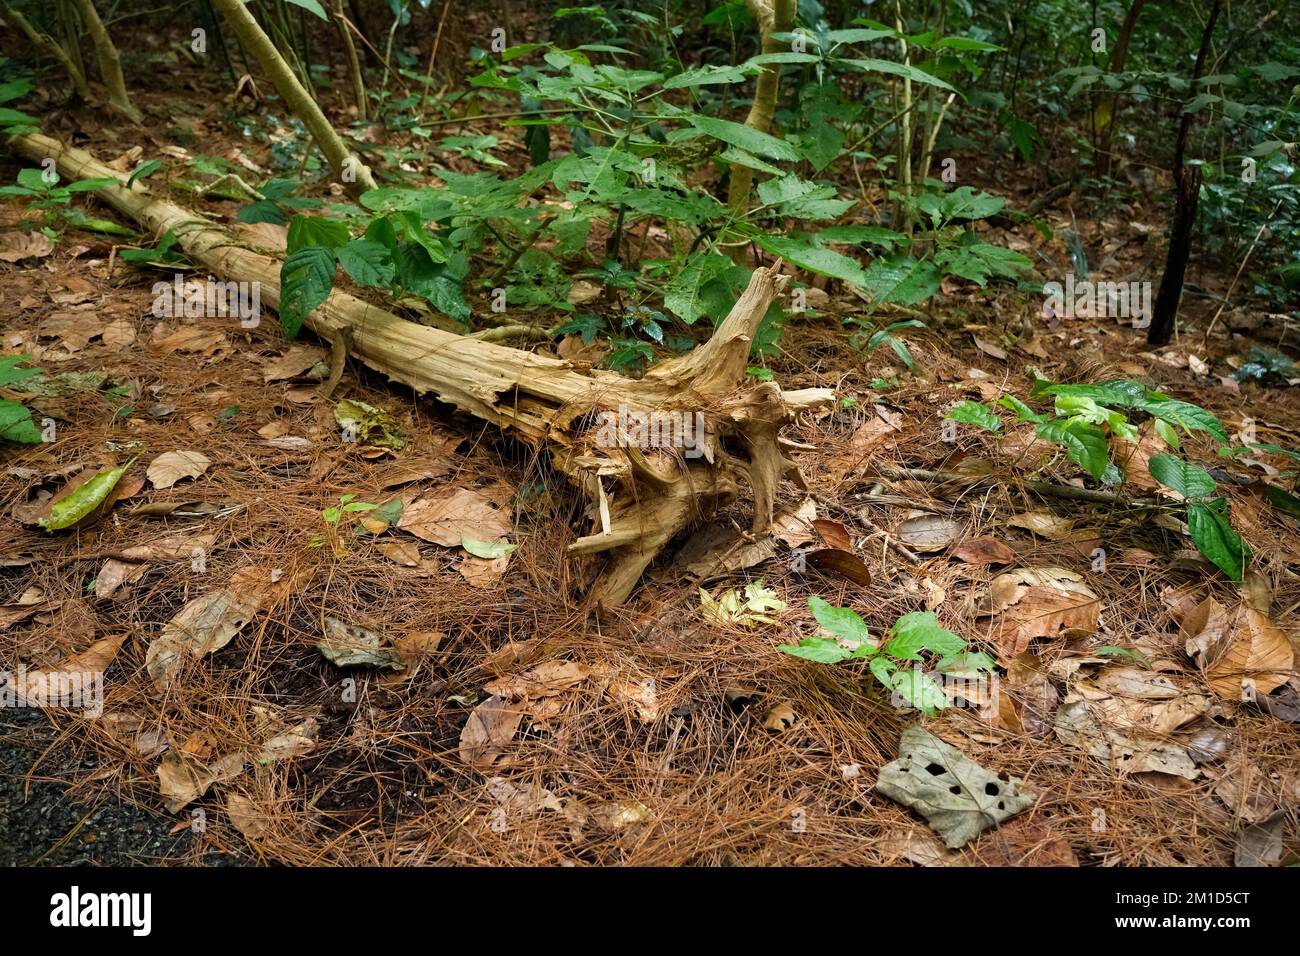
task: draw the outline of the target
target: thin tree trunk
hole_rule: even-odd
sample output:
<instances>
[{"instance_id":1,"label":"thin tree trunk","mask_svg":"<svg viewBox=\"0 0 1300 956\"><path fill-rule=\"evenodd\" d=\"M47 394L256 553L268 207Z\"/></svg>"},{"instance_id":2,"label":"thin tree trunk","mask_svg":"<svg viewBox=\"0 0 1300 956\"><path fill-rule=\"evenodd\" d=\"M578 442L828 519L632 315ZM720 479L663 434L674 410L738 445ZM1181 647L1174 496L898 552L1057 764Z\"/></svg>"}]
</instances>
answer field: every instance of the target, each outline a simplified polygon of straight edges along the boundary
<instances>
[{"instance_id":1,"label":"thin tree trunk","mask_svg":"<svg viewBox=\"0 0 1300 956\"><path fill-rule=\"evenodd\" d=\"M299 82L270 39L240 0L213 0L214 4L229 24L246 50L250 51L270 78L286 104L305 125L349 194L355 197L376 187L371 171L360 159L348 150L311 95Z\"/></svg>"},{"instance_id":2,"label":"thin tree trunk","mask_svg":"<svg viewBox=\"0 0 1300 956\"><path fill-rule=\"evenodd\" d=\"M92 0L75 0L84 25L94 44L101 76L109 94L110 105L134 122L141 122L143 117L131 102L125 83L118 52L96 11Z\"/></svg>"},{"instance_id":3,"label":"thin tree trunk","mask_svg":"<svg viewBox=\"0 0 1300 956\"><path fill-rule=\"evenodd\" d=\"M344 49L358 113L358 120L364 123L367 119L368 105L364 78L351 32L344 10L344 0L335 0L334 9L334 18Z\"/></svg>"},{"instance_id":4,"label":"thin tree trunk","mask_svg":"<svg viewBox=\"0 0 1300 956\"><path fill-rule=\"evenodd\" d=\"M84 101L90 101L90 93L84 73L57 42L48 35L40 32L20 13L16 11L4 0L0 0L0 18L14 27L26 37L32 46L55 59L60 63L71 80L78 96Z\"/></svg>"},{"instance_id":5,"label":"thin tree trunk","mask_svg":"<svg viewBox=\"0 0 1300 956\"><path fill-rule=\"evenodd\" d=\"M1189 168L1184 164L1186 145L1194 114L1182 111L1175 147L1173 170L1175 194L1175 207L1165 268L1154 306L1152 321L1147 340L1150 345L1164 345L1170 341L1175 326L1190 249L1192 232L1194 227L1202 172L1199 167ZM1221 8L1222 0L1214 0L1204 31L1194 67L1190 88L1193 92L1203 71L1213 33Z\"/></svg>"},{"instance_id":6,"label":"thin tree trunk","mask_svg":"<svg viewBox=\"0 0 1300 956\"><path fill-rule=\"evenodd\" d=\"M1102 166L1107 176L1111 174L1113 167L1113 156L1110 146L1118 111L1119 97L1117 92L1108 90L1100 96L1094 115L1094 121L1098 134L1098 154L1105 157ZM1123 72L1131 39L1139 16L1148 0L1132 0L1119 34L1108 67L1109 72L1118 74Z\"/></svg>"},{"instance_id":7,"label":"thin tree trunk","mask_svg":"<svg viewBox=\"0 0 1300 956\"><path fill-rule=\"evenodd\" d=\"M580 537L568 548L573 555L610 557L588 595L597 605L620 605L632 592L643 571L675 537L719 507L733 502L747 483L754 495L753 531L769 531L779 482L786 475L802 485L802 478L780 444L779 430L803 411L833 404L832 389L783 390L774 382L743 385L749 349L759 322L789 281L776 267L755 269L746 290L707 343L685 355L654 366L639 382L605 371L579 372L566 362L413 323L337 290L307 318L306 327L330 342L343 337L350 355L393 379L549 450L557 467L590 497L593 532ZM94 194L157 236L172 231L182 249L201 267L226 280L259 282L262 301L279 308L281 260L246 247L226 229L137 185L133 190L107 185ZM593 421L597 415L661 415L671 411L704 421L696 458L624 440L611 447ZM124 177L89 154L37 133L9 138L10 150L29 158L55 157L59 171L70 179L106 177L123 183Z\"/></svg>"},{"instance_id":8,"label":"thin tree trunk","mask_svg":"<svg viewBox=\"0 0 1300 956\"><path fill-rule=\"evenodd\" d=\"M775 39L774 34L790 31L794 21L796 2L792 0L747 0L747 5L759 28L762 54L783 52L788 48L785 42ZM779 92L780 64L768 64L756 80L754 97L745 125L761 132L767 132L771 125ZM746 166L733 164L730 169L728 193L729 205L733 215L740 216L747 212L754 171ZM736 254L741 258L745 258L745 249L737 247Z\"/></svg>"}]
</instances>

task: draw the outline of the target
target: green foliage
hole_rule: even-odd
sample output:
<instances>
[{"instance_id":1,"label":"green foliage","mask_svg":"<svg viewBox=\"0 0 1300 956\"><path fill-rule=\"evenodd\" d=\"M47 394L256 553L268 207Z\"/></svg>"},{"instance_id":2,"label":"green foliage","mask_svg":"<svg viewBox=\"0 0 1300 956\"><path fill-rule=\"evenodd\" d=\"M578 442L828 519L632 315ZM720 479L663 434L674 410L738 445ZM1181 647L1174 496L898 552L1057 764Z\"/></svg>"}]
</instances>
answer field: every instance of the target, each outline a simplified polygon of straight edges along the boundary
<instances>
[{"instance_id":1,"label":"green foliage","mask_svg":"<svg viewBox=\"0 0 1300 956\"><path fill-rule=\"evenodd\" d=\"M1063 446L1069 459L1095 479L1108 484L1119 484L1125 478L1110 460L1110 437L1115 436L1134 443L1138 440L1138 426L1129 420L1128 413L1146 414L1152 417L1155 434L1173 451L1179 452L1178 428L1188 434L1201 433L1225 442L1229 439L1226 428L1212 413L1191 403L1176 400L1132 380L1117 380L1094 384L1054 384L1040 379L1035 382L1032 397L1053 400L1053 414L1039 413L1014 396L1004 395L996 404L1015 413L1018 421L1034 423L1037 437ZM1188 500L1188 530L1199 551L1233 580L1241 580L1249 550L1229 524L1227 499L1212 499L1218 484L1208 471L1172 454L1151 455L1147 466L1151 476ZM984 404L967 400L952 410L947 417L996 432L997 413Z\"/></svg>"},{"instance_id":2,"label":"green foliage","mask_svg":"<svg viewBox=\"0 0 1300 956\"><path fill-rule=\"evenodd\" d=\"M28 444L37 444L44 440L41 432L34 422L32 412L20 402L0 398L0 440ZM32 361L28 355L0 356L0 388L7 388L44 373L42 368L31 366L20 368L20 364ZM18 390L23 390L20 384Z\"/></svg>"},{"instance_id":3,"label":"green foliage","mask_svg":"<svg viewBox=\"0 0 1300 956\"><path fill-rule=\"evenodd\" d=\"M913 612L897 618L879 645L870 641L867 626L859 614L850 608L835 606L813 595L807 603L820 628L834 636L815 635L803 638L798 645L779 645L779 649L794 656L820 663L835 664L851 660L866 660L871 673L879 684L894 693L904 702L930 715L949 705L947 699L932 677L915 668L900 667L903 662L921 662L928 656L938 658L938 669L994 671L994 663L986 654L969 652L967 641L939 625L933 612Z\"/></svg>"}]
</instances>

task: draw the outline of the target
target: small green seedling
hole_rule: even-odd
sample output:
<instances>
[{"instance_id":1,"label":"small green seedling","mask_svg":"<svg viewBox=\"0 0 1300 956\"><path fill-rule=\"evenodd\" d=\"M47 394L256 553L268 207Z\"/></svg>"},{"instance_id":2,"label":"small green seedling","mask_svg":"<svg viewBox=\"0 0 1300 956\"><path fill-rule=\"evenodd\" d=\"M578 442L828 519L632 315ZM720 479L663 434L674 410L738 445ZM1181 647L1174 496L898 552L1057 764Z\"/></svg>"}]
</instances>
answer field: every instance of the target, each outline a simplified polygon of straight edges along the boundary
<instances>
[{"instance_id":1,"label":"small green seedling","mask_svg":"<svg viewBox=\"0 0 1300 956\"><path fill-rule=\"evenodd\" d=\"M983 653L969 651L966 640L939 626L934 612L913 612L898 618L879 643L870 639L867 626L859 614L847 607L835 607L819 597L809 597L809 607L821 628L832 636L819 635L803 638L798 645L780 645L779 649L794 656L821 663L834 664L850 660L866 660L874 679L903 702L931 715L948 706L947 698L932 676L915 667L905 667L904 662L923 662L923 654L938 658L936 669L941 673L966 673L979 670L991 672L996 668L993 660Z\"/></svg>"}]
</instances>

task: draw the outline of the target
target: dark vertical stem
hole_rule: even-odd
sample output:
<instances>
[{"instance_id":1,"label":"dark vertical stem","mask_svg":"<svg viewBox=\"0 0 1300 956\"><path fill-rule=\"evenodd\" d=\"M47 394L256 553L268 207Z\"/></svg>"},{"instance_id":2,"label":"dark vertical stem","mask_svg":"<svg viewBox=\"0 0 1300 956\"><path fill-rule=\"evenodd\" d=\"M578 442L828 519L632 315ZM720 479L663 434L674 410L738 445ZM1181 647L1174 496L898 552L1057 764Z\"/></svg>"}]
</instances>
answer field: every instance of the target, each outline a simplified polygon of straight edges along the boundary
<instances>
[{"instance_id":1,"label":"dark vertical stem","mask_svg":"<svg viewBox=\"0 0 1300 956\"><path fill-rule=\"evenodd\" d=\"M1177 315L1190 249L1192 230L1194 226L1201 176L1200 167L1187 168L1184 163L1187 141L1194 114L1182 111L1175 147L1173 170L1175 193L1175 205L1170 242L1165 268L1154 306L1154 312L1147 340L1150 345L1166 345L1171 338ZM1189 92L1195 96L1197 81L1202 74L1214 30L1223 0L1213 0L1195 63Z\"/></svg>"}]
</instances>

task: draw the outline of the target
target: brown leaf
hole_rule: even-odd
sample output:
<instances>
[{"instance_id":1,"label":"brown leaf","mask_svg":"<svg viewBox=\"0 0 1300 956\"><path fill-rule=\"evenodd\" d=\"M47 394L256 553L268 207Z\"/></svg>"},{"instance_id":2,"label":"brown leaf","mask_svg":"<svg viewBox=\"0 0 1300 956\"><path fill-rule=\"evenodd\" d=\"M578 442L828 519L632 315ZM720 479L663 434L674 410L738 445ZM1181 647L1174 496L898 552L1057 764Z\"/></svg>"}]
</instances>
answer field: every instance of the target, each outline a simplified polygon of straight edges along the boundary
<instances>
[{"instance_id":1,"label":"brown leaf","mask_svg":"<svg viewBox=\"0 0 1300 956\"><path fill-rule=\"evenodd\" d=\"M494 507L481 492L465 489L457 489L450 493L443 491L415 502L404 509L398 527L426 541L445 546L459 546L464 537L482 541L495 541L509 535L513 529L510 517Z\"/></svg>"},{"instance_id":2,"label":"brown leaf","mask_svg":"<svg viewBox=\"0 0 1300 956\"><path fill-rule=\"evenodd\" d=\"M94 584L95 598L104 599L110 598L122 585L136 582L148 572L150 567L148 563L136 563L121 561L114 558L106 561L97 575Z\"/></svg>"},{"instance_id":3,"label":"brown leaf","mask_svg":"<svg viewBox=\"0 0 1300 956\"><path fill-rule=\"evenodd\" d=\"M193 599L163 627L159 635L150 643L146 656L146 668L159 690L164 690L187 661L207 655L225 646L249 623L261 606L265 596L252 589L235 587L213 591Z\"/></svg>"},{"instance_id":4,"label":"brown leaf","mask_svg":"<svg viewBox=\"0 0 1300 956\"><path fill-rule=\"evenodd\" d=\"M553 696L570 689L585 680L592 673L590 668L577 662L557 661L548 661L520 675L499 678L484 685L487 692L499 698L518 699L531 699Z\"/></svg>"},{"instance_id":5,"label":"brown leaf","mask_svg":"<svg viewBox=\"0 0 1300 956\"><path fill-rule=\"evenodd\" d=\"M456 569L468 583L477 588L485 589L497 585L507 569L510 558L509 554L492 559L485 559L466 555Z\"/></svg>"},{"instance_id":6,"label":"brown leaf","mask_svg":"<svg viewBox=\"0 0 1300 956\"><path fill-rule=\"evenodd\" d=\"M512 741L524 715L524 708L517 704L509 704L499 697L493 696L479 704L470 714L461 732L459 744L459 758L469 766L482 771L489 769L504 752L504 748Z\"/></svg>"},{"instance_id":7,"label":"brown leaf","mask_svg":"<svg viewBox=\"0 0 1300 956\"><path fill-rule=\"evenodd\" d=\"M778 732L784 731L794 726L797 720L797 714L789 703L783 702L774 705L768 710L762 722L763 728Z\"/></svg>"},{"instance_id":8,"label":"brown leaf","mask_svg":"<svg viewBox=\"0 0 1300 956\"><path fill-rule=\"evenodd\" d=\"M287 352L266 362L263 367L263 382L268 383L296 378L326 359L326 350L314 346L294 345L289 348Z\"/></svg>"},{"instance_id":9,"label":"brown leaf","mask_svg":"<svg viewBox=\"0 0 1300 956\"><path fill-rule=\"evenodd\" d=\"M405 567L419 567L421 557L418 547L409 541L389 540L376 542L375 547L379 552L393 562Z\"/></svg>"},{"instance_id":10,"label":"brown leaf","mask_svg":"<svg viewBox=\"0 0 1300 956\"><path fill-rule=\"evenodd\" d=\"M1100 600L1077 573L1062 568L1026 568L1001 574L991 582L988 604L981 616L994 616L991 638L1004 662L1027 649L1036 637L1053 639L1095 633L1099 622Z\"/></svg>"},{"instance_id":11,"label":"brown leaf","mask_svg":"<svg viewBox=\"0 0 1300 956\"><path fill-rule=\"evenodd\" d=\"M160 790L169 812L176 812L203 795L216 783L229 781L242 773L246 760L242 753L231 753L208 764L173 751L162 756L158 770Z\"/></svg>"},{"instance_id":12,"label":"brown leaf","mask_svg":"<svg viewBox=\"0 0 1300 956\"><path fill-rule=\"evenodd\" d=\"M1071 537L1075 520L1066 518L1044 511L1034 511L1016 515L1007 519L1005 523L1009 527L1022 528L1040 536L1055 540L1065 540Z\"/></svg>"},{"instance_id":13,"label":"brown leaf","mask_svg":"<svg viewBox=\"0 0 1300 956\"><path fill-rule=\"evenodd\" d=\"M1230 612L1212 598L1207 598L1182 621L1181 632L1187 652L1201 669L1209 689L1222 698L1234 700L1253 700L1268 694L1288 681L1294 666L1294 647L1289 637L1265 615L1243 604Z\"/></svg>"},{"instance_id":14,"label":"brown leaf","mask_svg":"<svg viewBox=\"0 0 1300 956\"><path fill-rule=\"evenodd\" d=\"M1068 841L1044 822L1025 820L1008 823L982 837L973 849L973 855L978 865L999 867L1016 866L1045 867L1076 867L1080 864Z\"/></svg>"},{"instance_id":15,"label":"brown leaf","mask_svg":"<svg viewBox=\"0 0 1300 956\"><path fill-rule=\"evenodd\" d=\"M871 573L861 558L851 552L830 548L807 552L805 559L808 564L824 572L834 572L863 587L869 587L872 582Z\"/></svg>"},{"instance_id":16,"label":"brown leaf","mask_svg":"<svg viewBox=\"0 0 1300 956\"><path fill-rule=\"evenodd\" d=\"M811 524L821 539L828 548L843 551L853 551L850 533L844 525L840 522L828 519L816 519Z\"/></svg>"},{"instance_id":17,"label":"brown leaf","mask_svg":"<svg viewBox=\"0 0 1300 956\"><path fill-rule=\"evenodd\" d=\"M14 231L0 232L0 261L15 263L28 258L42 258L51 254L55 247L43 233L36 231L25 233Z\"/></svg>"},{"instance_id":18,"label":"brown leaf","mask_svg":"<svg viewBox=\"0 0 1300 956\"><path fill-rule=\"evenodd\" d=\"M199 452L178 450L165 453L154 459L147 469L147 476L156 489L164 489L172 487L176 482L184 478L196 478L202 475L211 464L211 460Z\"/></svg>"},{"instance_id":19,"label":"brown leaf","mask_svg":"<svg viewBox=\"0 0 1300 956\"><path fill-rule=\"evenodd\" d=\"M963 540L953 547L950 553L961 561L971 564L1011 564L1016 558L1015 552L1006 544L990 536L982 536Z\"/></svg>"},{"instance_id":20,"label":"brown leaf","mask_svg":"<svg viewBox=\"0 0 1300 956\"><path fill-rule=\"evenodd\" d=\"M49 707L78 706L91 716L98 716L102 711L102 676L115 658L126 639L125 635L105 638L91 644L86 650L62 660L54 667L21 672L21 681L14 684L14 691L20 699L32 706ZM80 699L70 702L63 697L70 690Z\"/></svg>"},{"instance_id":21,"label":"brown leaf","mask_svg":"<svg viewBox=\"0 0 1300 956\"><path fill-rule=\"evenodd\" d=\"M941 550L947 547L961 535L962 527L958 522L944 516L925 513L918 513L909 517L898 526L895 533L902 542L917 551L930 552Z\"/></svg>"},{"instance_id":22,"label":"brown leaf","mask_svg":"<svg viewBox=\"0 0 1300 956\"><path fill-rule=\"evenodd\" d=\"M252 841L263 837L269 830L274 817L270 814L262 811L248 797L235 793L229 793L226 800L226 811L232 823L247 840Z\"/></svg>"}]
</instances>

